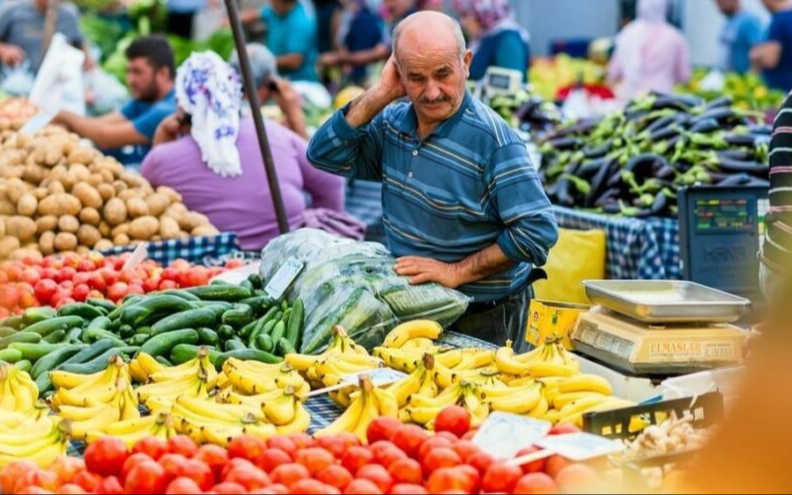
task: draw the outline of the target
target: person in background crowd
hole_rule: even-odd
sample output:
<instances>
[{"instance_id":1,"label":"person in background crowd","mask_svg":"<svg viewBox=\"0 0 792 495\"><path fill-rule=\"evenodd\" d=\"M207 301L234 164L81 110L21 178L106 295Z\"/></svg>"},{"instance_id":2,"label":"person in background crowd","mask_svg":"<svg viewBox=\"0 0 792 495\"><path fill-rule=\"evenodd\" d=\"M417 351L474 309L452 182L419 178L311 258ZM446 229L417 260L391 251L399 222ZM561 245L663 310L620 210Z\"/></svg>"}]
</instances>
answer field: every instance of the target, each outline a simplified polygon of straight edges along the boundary
<instances>
[{"instance_id":1,"label":"person in background crowd","mask_svg":"<svg viewBox=\"0 0 792 495\"><path fill-rule=\"evenodd\" d=\"M236 232L243 250L260 250L279 233L253 118L240 118L242 91L238 76L232 68L212 52L194 53L180 68L175 82L179 110L163 122L157 132L155 146L143 164L142 174L154 187L169 186L182 194L186 207L207 215L218 230ZM266 129L289 222L294 229L306 224L306 193L311 197L311 208L343 212L344 180L315 169L306 160L307 141L272 121L265 121Z\"/></svg>"},{"instance_id":2,"label":"person in background crowd","mask_svg":"<svg viewBox=\"0 0 792 495\"><path fill-rule=\"evenodd\" d=\"M193 38L193 31L194 21L196 14L206 8L206 0L168 0L167 5L168 14L167 25L167 32L189 40Z\"/></svg>"},{"instance_id":3,"label":"person in background crowd","mask_svg":"<svg viewBox=\"0 0 792 495\"><path fill-rule=\"evenodd\" d=\"M420 11L430 11L443 12L444 9L443 0L418 0L417 6Z\"/></svg>"},{"instance_id":4,"label":"person in background crowd","mask_svg":"<svg viewBox=\"0 0 792 495\"><path fill-rule=\"evenodd\" d=\"M322 54L334 51L337 31L337 18L343 7L341 0L313 0L316 9L317 25L317 40L319 53Z\"/></svg>"},{"instance_id":5,"label":"person in background crowd","mask_svg":"<svg viewBox=\"0 0 792 495\"><path fill-rule=\"evenodd\" d=\"M772 13L772 19L765 42L753 48L751 52L751 60L754 68L762 72L765 80L769 87L787 92L792 88L792 1L786 0L763 0L764 5Z\"/></svg>"},{"instance_id":6,"label":"person in background crowd","mask_svg":"<svg viewBox=\"0 0 792 495\"><path fill-rule=\"evenodd\" d=\"M529 37L527 32L517 23L509 0L453 0L453 5L466 32L472 40L470 47L474 54L471 70L471 80L481 80L489 67L497 67L519 71L526 81L530 60Z\"/></svg>"},{"instance_id":7,"label":"person in background crowd","mask_svg":"<svg viewBox=\"0 0 792 495\"><path fill-rule=\"evenodd\" d=\"M279 77L274 56L271 51L261 44L254 43L246 45L250 61L252 74L257 88L259 100L262 105L273 99L280 109L284 119L281 124L305 139L309 138L306 127L305 118L300 97L288 81ZM235 51L231 58L230 63L241 77L241 70L238 55Z\"/></svg>"},{"instance_id":8,"label":"person in background crowd","mask_svg":"<svg viewBox=\"0 0 792 495\"><path fill-rule=\"evenodd\" d=\"M384 221L391 252L398 257L394 270L413 284L436 282L476 298L456 327L459 331L502 345L507 339L524 344L533 265L543 266L559 235L552 208L520 137L491 109L465 91L473 54L467 49L461 26L448 16L433 12L422 12L406 18L394 31L393 56L385 66L380 82L337 113L313 136L307 157L317 168L348 177L383 182Z\"/></svg>"},{"instance_id":9,"label":"person in background crowd","mask_svg":"<svg viewBox=\"0 0 792 495\"><path fill-rule=\"evenodd\" d=\"M386 59L390 56L390 49L387 43L387 35L382 18L372 9L368 0L343 0L344 10L340 20L337 41L338 50L320 56L320 63L326 67L343 67L352 83L358 85L362 85L368 77L368 65Z\"/></svg>"},{"instance_id":10,"label":"person in background crowd","mask_svg":"<svg viewBox=\"0 0 792 495\"><path fill-rule=\"evenodd\" d=\"M127 49L125 53L128 62L127 71L127 81L133 100L120 110L98 118L83 117L69 112L61 112L54 118L53 122L64 126L81 136L90 140L98 147L115 156L124 163L129 165L140 164L149 150L157 128L163 119L174 112L176 108L174 86L175 63L173 51L166 38L158 36L137 38ZM135 146L134 152L130 154L123 154L121 148Z\"/></svg>"},{"instance_id":11,"label":"person in background crowd","mask_svg":"<svg viewBox=\"0 0 792 495\"><path fill-rule=\"evenodd\" d=\"M721 69L728 72L736 72L743 74L749 71L751 67L750 53L753 47L761 41L763 34L763 29L760 19L755 15L742 8L741 0L716 0L720 10L727 18L720 37L720 42L722 46L723 57Z\"/></svg>"},{"instance_id":12,"label":"person in background crowd","mask_svg":"<svg viewBox=\"0 0 792 495\"><path fill-rule=\"evenodd\" d=\"M311 17L299 0L271 0L270 4L264 6L260 11L253 9L240 13L241 21L246 24L262 20L266 26L267 31L265 44L277 58L277 68L282 76L292 81L300 81L319 82L315 67L318 57L317 30L315 18Z\"/></svg>"},{"instance_id":13,"label":"person in background crowd","mask_svg":"<svg viewBox=\"0 0 792 495\"><path fill-rule=\"evenodd\" d=\"M626 26L617 37L615 52L609 67L609 77L612 82L620 84L619 95L624 101L652 91L667 93L672 92L675 85L688 81L692 72L687 43L682 33L667 21L668 8L669 4L668 0L639 0L637 11L637 19Z\"/></svg>"},{"instance_id":14,"label":"person in background crowd","mask_svg":"<svg viewBox=\"0 0 792 495\"><path fill-rule=\"evenodd\" d=\"M0 64L8 66L16 66L27 60L33 72L37 72L43 59L42 46L44 36L46 11L48 4L47 0L8 0L0 4ZM86 52L85 69L89 68L94 64L79 24L79 13L73 4L65 2L60 5L57 23L56 31L64 35L69 43Z\"/></svg>"},{"instance_id":15,"label":"person in background crowd","mask_svg":"<svg viewBox=\"0 0 792 495\"><path fill-rule=\"evenodd\" d=\"M384 9L385 14L384 18L388 21L390 30L392 33L398 23L405 19L409 16L419 11L416 0L383 0L382 4Z\"/></svg>"}]
</instances>

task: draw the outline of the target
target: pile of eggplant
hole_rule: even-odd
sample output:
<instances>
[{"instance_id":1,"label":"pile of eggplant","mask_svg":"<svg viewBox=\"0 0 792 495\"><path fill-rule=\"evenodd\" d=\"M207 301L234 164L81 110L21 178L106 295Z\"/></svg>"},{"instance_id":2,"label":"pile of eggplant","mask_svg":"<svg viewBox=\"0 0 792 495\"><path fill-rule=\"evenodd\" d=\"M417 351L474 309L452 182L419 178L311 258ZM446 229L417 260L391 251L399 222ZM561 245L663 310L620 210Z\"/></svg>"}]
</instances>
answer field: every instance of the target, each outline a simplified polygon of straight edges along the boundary
<instances>
[{"instance_id":1,"label":"pile of eggplant","mask_svg":"<svg viewBox=\"0 0 792 495\"><path fill-rule=\"evenodd\" d=\"M709 102L695 96L653 94L633 101L623 110L602 118L569 123L541 137L539 143L543 159L541 174L550 199L554 204L637 218L677 216L677 192L680 188L698 185L735 186L769 186L769 143L772 130L769 126L756 124L758 115L734 108L731 98L725 97Z\"/></svg>"}]
</instances>

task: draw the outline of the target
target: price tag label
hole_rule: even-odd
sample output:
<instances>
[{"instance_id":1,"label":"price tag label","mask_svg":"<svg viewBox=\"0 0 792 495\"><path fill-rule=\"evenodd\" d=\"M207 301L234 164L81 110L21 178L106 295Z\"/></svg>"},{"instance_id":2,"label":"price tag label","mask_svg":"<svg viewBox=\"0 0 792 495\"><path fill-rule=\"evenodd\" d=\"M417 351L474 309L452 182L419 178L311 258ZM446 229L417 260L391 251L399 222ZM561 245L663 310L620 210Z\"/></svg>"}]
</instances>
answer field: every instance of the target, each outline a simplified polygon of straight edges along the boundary
<instances>
[{"instance_id":1,"label":"price tag label","mask_svg":"<svg viewBox=\"0 0 792 495\"><path fill-rule=\"evenodd\" d=\"M554 452L563 457L576 462L582 462L622 451L625 449L624 445L620 442L594 435L585 433L570 434L553 436L544 438L536 442L537 446Z\"/></svg>"},{"instance_id":2,"label":"price tag label","mask_svg":"<svg viewBox=\"0 0 792 495\"><path fill-rule=\"evenodd\" d=\"M268 296L276 300L280 300L291 285L303 269L305 265L292 257L287 260L270 281L264 289Z\"/></svg>"},{"instance_id":3,"label":"price tag label","mask_svg":"<svg viewBox=\"0 0 792 495\"><path fill-rule=\"evenodd\" d=\"M55 115L44 113L40 113L31 119L21 128L19 132L24 134L33 135L35 134L51 123Z\"/></svg>"},{"instance_id":4,"label":"price tag label","mask_svg":"<svg viewBox=\"0 0 792 495\"><path fill-rule=\"evenodd\" d=\"M148 243L140 243L137 247L133 252L129 259L125 263L122 270L133 270L137 268L148 256Z\"/></svg>"},{"instance_id":5,"label":"price tag label","mask_svg":"<svg viewBox=\"0 0 792 495\"><path fill-rule=\"evenodd\" d=\"M407 375L402 372L388 368L380 368L372 370L344 376L342 379L342 384L349 385L358 386L360 376L367 375L371 380L372 384L376 387L380 387L398 382L405 378Z\"/></svg>"},{"instance_id":6,"label":"price tag label","mask_svg":"<svg viewBox=\"0 0 792 495\"><path fill-rule=\"evenodd\" d=\"M261 261L256 261L239 268L225 272L212 279L212 281L221 281L226 283L239 285L251 275L259 272L260 265Z\"/></svg>"},{"instance_id":7,"label":"price tag label","mask_svg":"<svg viewBox=\"0 0 792 495\"><path fill-rule=\"evenodd\" d=\"M473 439L473 443L480 447L483 451L491 455L498 460L502 460L514 458L518 452L537 443L537 441L545 437L552 430L552 425L548 422L500 412L495 412L490 415L477 432Z\"/></svg>"}]
</instances>

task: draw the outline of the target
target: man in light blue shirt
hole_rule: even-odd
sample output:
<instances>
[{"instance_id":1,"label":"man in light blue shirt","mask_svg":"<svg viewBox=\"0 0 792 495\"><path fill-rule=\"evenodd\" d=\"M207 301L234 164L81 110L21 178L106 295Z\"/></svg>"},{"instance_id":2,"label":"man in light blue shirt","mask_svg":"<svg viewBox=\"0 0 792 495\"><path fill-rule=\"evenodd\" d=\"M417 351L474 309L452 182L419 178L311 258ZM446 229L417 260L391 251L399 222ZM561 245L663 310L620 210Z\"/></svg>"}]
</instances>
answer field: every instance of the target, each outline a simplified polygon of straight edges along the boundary
<instances>
[{"instance_id":1,"label":"man in light blue shirt","mask_svg":"<svg viewBox=\"0 0 792 495\"><path fill-rule=\"evenodd\" d=\"M265 44L276 57L278 72L285 78L292 81L301 81L318 82L316 67L318 56L317 28L315 19L304 7L299 0L271 0L270 5L266 5L260 10L248 10L240 14L241 20L244 24L249 24L260 20L264 22L267 32L265 40Z\"/></svg>"},{"instance_id":2,"label":"man in light blue shirt","mask_svg":"<svg viewBox=\"0 0 792 495\"><path fill-rule=\"evenodd\" d=\"M468 312L457 324L457 330L501 345L510 338L518 348L524 343L530 284L534 280L533 267L544 265L557 239L557 226L552 208L521 138L492 110L465 91L473 53L467 50L459 23L444 14L425 12L408 17L394 32L393 56L386 66L379 83L334 116L316 134L309 147L308 158L317 168L347 177L383 182L384 224L389 247L398 260L394 270L400 275L409 277L414 285L433 282L461 291L475 299ZM407 95L409 103L396 102Z\"/></svg>"},{"instance_id":3,"label":"man in light blue shirt","mask_svg":"<svg viewBox=\"0 0 792 495\"><path fill-rule=\"evenodd\" d=\"M743 9L740 0L717 0L718 7L727 19L720 36L720 41L723 55L722 70L729 72L736 72L742 74L748 72L751 68L750 51L762 40L763 32L763 27L759 17Z\"/></svg>"}]
</instances>

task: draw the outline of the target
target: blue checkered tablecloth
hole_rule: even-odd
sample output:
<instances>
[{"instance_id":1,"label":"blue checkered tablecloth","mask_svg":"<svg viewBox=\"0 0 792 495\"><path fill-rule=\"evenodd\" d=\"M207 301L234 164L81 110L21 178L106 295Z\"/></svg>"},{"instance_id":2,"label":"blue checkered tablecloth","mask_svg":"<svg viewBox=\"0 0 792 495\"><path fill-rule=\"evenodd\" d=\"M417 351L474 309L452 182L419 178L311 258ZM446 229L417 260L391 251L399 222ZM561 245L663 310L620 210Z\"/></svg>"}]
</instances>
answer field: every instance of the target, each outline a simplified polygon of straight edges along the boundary
<instances>
[{"instance_id":1,"label":"blue checkered tablecloth","mask_svg":"<svg viewBox=\"0 0 792 495\"><path fill-rule=\"evenodd\" d=\"M679 238L679 224L676 219L660 218L638 219L627 218L591 213L556 206L554 209L559 225L564 228L578 230L591 230L596 229L605 231L607 238L607 276L612 279L679 280L682 275Z\"/></svg>"},{"instance_id":2,"label":"blue checkered tablecloth","mask_svg":"<svg viewBox=\"0 0 792 495\"><path fill-rule=\"evenodd\" d=\"M224 233L214 236L192 237L188 240L173 240L148 243L148 257L165 266L180 258L194 263L205 264L208 260L218 259L240 249L235 233ZM118 246L102 252L106 255L117 255L135 250L136 246Z\"/></svg>"}]
</instances>

